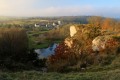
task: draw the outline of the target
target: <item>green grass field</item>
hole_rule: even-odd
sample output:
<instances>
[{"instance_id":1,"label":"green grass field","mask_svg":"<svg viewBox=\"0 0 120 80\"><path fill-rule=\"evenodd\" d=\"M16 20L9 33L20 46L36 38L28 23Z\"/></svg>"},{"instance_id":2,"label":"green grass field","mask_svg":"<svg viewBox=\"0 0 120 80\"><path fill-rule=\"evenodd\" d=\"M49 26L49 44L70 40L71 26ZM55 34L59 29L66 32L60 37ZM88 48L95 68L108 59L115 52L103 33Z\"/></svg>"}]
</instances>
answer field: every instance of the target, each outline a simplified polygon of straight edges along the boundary
<instances>
[{"instance_id":1,"label":"green grass field","mask_svg":"<svg viewBox=\"0 0 120 80\"><path fill-rule=\"evenodd\" d=\"M0 80L120 80L120 69L117 69L113 70L106 71L90 72L79 72L63 73L54 73L56 72L48 73L44 73L36 71L28 71L20 72L10 73L6 72L0 73Z\"/></svg>"},{"instance_id":2,"label":"green grass field","mask_svg":"<svg viewBox=\"0 0 120 80\"><path fill-rule=\"evenodd\" d=\"M58 39L54 40L49 40L43 39L43 41L42 42L39 40L43 38L38 36L42 34L43 34L49 31L40 31L38 32L30 32L28 33L29 39L29 46L30 50L32 48L38 49L50 47L48 46L52 44L50 43L59 43L63 40ZM37 44L36 41L39 42L41 42L40 44Z\"/></svg>"}]
</instances>

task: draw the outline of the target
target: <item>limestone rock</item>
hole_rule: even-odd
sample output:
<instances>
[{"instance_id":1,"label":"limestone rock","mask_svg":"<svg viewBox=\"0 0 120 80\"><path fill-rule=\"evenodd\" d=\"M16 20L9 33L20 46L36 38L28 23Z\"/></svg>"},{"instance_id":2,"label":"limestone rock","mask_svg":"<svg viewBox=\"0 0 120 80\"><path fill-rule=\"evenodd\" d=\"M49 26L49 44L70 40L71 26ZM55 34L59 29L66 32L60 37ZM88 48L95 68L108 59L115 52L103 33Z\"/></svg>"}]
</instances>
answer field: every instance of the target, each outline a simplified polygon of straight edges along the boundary
<instances>
[{"instance_id":1,"label":"limestone rock","mask_svg":"<svg viewBox=\"0 0 120 80\"><path fill-rule=\"evenodd\" d=\"M77 32L77 30L75 26L71 26L70 29L70 36L73 37Z\"/></svg>"},{"instance_id":2,"label":"limestone rock","mask_svg":"<svg viewBox=\"0 0 120 80\"><path fill-rule=\"evenodd\" d=\"M71 26L70 27L70 37L66 38L64 41L65 45L66 45L70 48L72 48L73 40L73 38L75 35L80 29L79 27L73 25Z\"/></svg>"},{"instance_id":3,"label":"limestone rock","mask_svg":"<svg viewBox=\"0 0 120 80\"><path fill-rule=\"evenodd\" d=\"M95 38L92 42L92 47L93 51L100 51L100 49L105 49L106 42L113 37L110 36L99 36Z\"/></svg>"},{"instance_id":4,"label":"limestone rock","mask_svg":"<svg viewBox=\"0 0 120 80\"><path fill-rule=\"evenodd\" d=\"M66 38L64 42L65 44L66 45L70 48L72 48L73 41L72 38Z\"/></svg>"}]
</instances>

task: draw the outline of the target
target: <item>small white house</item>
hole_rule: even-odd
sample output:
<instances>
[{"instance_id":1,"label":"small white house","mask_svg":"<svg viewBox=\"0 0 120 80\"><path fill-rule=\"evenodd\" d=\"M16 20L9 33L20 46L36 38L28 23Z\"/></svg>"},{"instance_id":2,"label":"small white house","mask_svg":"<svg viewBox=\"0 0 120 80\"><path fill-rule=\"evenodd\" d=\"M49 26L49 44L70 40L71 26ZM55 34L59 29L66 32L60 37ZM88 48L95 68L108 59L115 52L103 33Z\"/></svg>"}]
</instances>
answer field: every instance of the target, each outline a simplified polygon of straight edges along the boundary
<instances>
[{"instance_id":1,"label":"small white house","mask_svg":"<svg viewBox=\"0 0 120 80\"><path fill-rule=\"evenodd\" d=\"M61 21L58 21L58 24L61 25Z\"/></svg>"},{"instance_id":2,"label":"small white house","mask_svg":"<svg viewBox=\"0 0 120 80\"><path fill-rule=\"evenodd\" d=\"M35 27L40 27L40 25L39 24L35 24Z\"/></svg>"},{"instance_id":3,"label":"small white house","mask_svg":"<svg viewBox=\"0 0 120 80\"><path fill-rule=\"evenodd\" d=\"M56 26L55 22L54 24L53 22L53 26Z\"/></svg>"}]
</instances>

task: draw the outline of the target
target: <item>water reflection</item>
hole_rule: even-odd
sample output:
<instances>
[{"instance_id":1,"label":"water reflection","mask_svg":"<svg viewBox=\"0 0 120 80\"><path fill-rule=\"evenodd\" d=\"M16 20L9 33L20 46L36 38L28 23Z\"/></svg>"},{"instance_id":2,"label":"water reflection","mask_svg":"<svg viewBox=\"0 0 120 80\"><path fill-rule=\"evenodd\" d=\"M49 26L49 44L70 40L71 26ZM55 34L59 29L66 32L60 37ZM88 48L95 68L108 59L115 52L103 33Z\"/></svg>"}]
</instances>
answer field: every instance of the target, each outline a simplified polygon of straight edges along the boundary
<instances>
[{"instance_id":1,"label":"water reflection","mask_svg":"<svg viewBox=\"0 0 120 80\"><path fill-rule=\"evenodd\" d=\"M51 55L55 53L54 52L55 48L59 45L55 43L51 44L48 48L42 49L36 49L35 51L38 55L39 58L46 58Z\"/></svg>"}]
</instances>

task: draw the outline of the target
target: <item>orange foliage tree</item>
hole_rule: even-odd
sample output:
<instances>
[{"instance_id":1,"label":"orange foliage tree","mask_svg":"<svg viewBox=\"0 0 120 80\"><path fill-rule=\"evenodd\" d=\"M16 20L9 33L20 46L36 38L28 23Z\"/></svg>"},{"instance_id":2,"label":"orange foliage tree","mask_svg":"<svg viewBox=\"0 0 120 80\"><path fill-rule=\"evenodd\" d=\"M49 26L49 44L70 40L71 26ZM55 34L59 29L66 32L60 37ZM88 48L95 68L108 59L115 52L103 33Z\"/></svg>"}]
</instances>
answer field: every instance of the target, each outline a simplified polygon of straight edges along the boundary
<instances>
[{"instance_id":1,"label":"orange foliage tree","mask_svg":"<svg viewBox=\"0 0 120 80\"><path fill-rule=\"evenodd\" d=\"M102 27L103 30L112 30L115 24L114 20L110 18L107 18L103 20Z\"/></svg>"}]
</instances>

